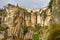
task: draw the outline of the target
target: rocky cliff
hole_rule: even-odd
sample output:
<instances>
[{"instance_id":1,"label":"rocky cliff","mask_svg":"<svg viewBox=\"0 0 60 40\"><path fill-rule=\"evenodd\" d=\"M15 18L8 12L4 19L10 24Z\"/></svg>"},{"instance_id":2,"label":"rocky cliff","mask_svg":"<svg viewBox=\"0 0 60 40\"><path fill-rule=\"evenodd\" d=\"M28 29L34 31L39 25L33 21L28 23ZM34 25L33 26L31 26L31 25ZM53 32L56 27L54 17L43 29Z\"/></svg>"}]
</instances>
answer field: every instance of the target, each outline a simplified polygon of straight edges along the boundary
<instances>
[{"instance_id":1,"label":"rocky cliff","mask_svg":"<svg viewBox=\"0 0 60 40\"><path fill-rule=\"evenodd\" d=\"M54 0L53 3L54 1L52 8L52 15L54 19L55 22L60 23L60 9L59 11L60 7L59 4L60 6L60 1L58 0Z\"/></svg>"},{"instance_id":2,"label":"rocky cliff","mask_svg":"<svg viewBox=\"0 0 60 40\"><path fill-rule=\"evenodd\" d=\"M6 35L3 37L8 40L14 40L16 37L16 39L19 38L22 40L26 40L31 38L31 35L33 33L32 28L35 28L35 25L38 24L41 26L49 26L51 21L51 18L50 9L47 8L49 7L45 7L40 9L34 9L30 10L19 6L17 4L17 6L9 4L5 6L4 7L4 8L2 12L2 20L3 18L2 22L1 22L3 27L5 27L5 26L9 28L5 30L7 31L4 30L3 32L5 32L2 34ZM27 28L28 32L24 35L23 34L23 28L26 26L28 29ZM28 36L29 34L30 36Z\"/></svg>"}]
</instances>

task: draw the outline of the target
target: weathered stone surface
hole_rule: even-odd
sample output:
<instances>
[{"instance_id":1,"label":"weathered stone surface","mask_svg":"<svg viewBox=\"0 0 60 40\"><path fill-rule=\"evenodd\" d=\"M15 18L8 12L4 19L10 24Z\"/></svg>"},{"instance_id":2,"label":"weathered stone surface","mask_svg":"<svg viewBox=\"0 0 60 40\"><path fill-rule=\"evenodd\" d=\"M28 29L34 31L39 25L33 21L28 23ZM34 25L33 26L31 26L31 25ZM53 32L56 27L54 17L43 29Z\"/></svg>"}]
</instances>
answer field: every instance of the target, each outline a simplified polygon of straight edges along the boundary
<instances>
[{"instance_id":1,"label":"weathered stone surface","mask_svg":"<svg viewBox=\"0 0 60 40\"><path fill-rule=\"evenodd\" d=\"M29 38L32 38L30 37L32 35L31 33L33 33L33 32L31 32L31 30L28 29L29 31L26 34L25 36L23 35L23 28L25 25L29 28L30 27L34 28L36 24L42 25L41 26L49 26L50 25L50 19L51 19L51 16L50 16L51 14L50 14L50 9L48 9L48 7L42 8L41 9L32 9L32 10L30 10L29 9L28 10L24 8L17 6L9 4L4 7L4 11L3 11L4 13L3 14L4 21L3 22L4 24L8 26L8 30L6 31L7 32L6 34L7 34L7 36L8 37L7 40L13 40L14 38L16 38L16 37L19 38L19 37L23 39L29 39ZM6 15L4 16L4 15ZM28 36L29 36L29 37ZM10 38L9 38L10 37ZM28 37L28 38L27 38Z\"/></svg>"},{"instance_id":2,"label":"weathered stone surface","mask_svg":"<svg viewBox=\"0 0 60 40\"><path fill-rule=\"evenodd\" d=\"M55 5L52 6L52 11L53 9L52 13L52 16L55 22L60 23L60 0L54 0L55 4Z\"/></svg>"}]
</instances>

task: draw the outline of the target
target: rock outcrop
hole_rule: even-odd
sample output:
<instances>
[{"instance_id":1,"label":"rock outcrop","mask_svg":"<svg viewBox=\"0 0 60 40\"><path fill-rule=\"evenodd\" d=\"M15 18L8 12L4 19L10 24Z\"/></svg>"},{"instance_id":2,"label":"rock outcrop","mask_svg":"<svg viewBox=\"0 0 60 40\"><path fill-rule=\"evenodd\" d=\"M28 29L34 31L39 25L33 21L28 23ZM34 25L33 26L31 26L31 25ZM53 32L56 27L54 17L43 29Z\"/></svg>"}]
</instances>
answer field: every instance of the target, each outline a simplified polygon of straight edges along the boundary
<instances>
[{"instance_id":1,"label":"rock outcrop","mask_svg":"<svg viewBox=\"0 0 60 40\"><path fill-rule=\"evenodd\" d=\"M54 1L53 5L54 4L52 7L52 16L55 22L60 23L60 1L58 0L54 0L53 3Z\"/></svg>"},{"instance_id":2,"label":"rock outcrop","mask_svg":"<svg viewBox=\"0 0 60 40\"><path fill-rule=\"evenodd\" d=\"M51 14L50 14L50 9L48 9L48 7L42 8L41 9L32 9L32 10L30 10L29 9L28 10L22 7L20 7L17 5L16 7L15 5L11 5L11 4L6 5L3 10L4 10L2 16L3 16L3 22L2 23L3 23L3 25L7 25L8 28L7 31L5 32L7 36L6 37L8 37L7 40L10 40L11 39L12 40L14 39L14 37L20 38L19 37L22 38L22 40L24 40L23 38L25 38L26 39L23 34L23 27L26 26L28 29L30 27L34 28L36 24L42 25L41 26L49 26L50 25L50 20L51 20ZM29 35L32 33L28 32L26 34L25 36L28 36L28 33ZM29 37L27 39L29 39ZM29 31L31 31L29 30ZM29 33L30 33L30 34ZM12 37L12 38L11 38ZM10 38L10 39L9 38Z\"/></svg>"}]
</instances>

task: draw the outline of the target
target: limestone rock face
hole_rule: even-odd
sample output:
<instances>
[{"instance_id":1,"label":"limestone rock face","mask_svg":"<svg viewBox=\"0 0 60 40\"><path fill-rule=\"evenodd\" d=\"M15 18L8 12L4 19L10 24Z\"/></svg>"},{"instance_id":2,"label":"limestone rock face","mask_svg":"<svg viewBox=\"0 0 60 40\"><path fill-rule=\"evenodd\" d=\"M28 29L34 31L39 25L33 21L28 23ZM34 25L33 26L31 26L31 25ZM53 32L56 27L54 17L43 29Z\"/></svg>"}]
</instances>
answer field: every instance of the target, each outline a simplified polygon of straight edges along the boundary
<instances>
[{"instance_id":1,"label":"limestone rock face","mask_svg":"<svg viewBox=\"0 0 60 40\"><path fill-rule=\"evenodd\" d=\"M27 9L19 7L13 5L9 5L9 4L5 6L5 13L7 16L6 16L5 21L7 22L5 24L8 24L8 26L11 26L14 25L14 21L17 22L18 21L18 17L24 18L23 19L26 25L29 26L29 23L30 25L32 24L32 25L37 24L37 23L43 25L44 16L46 16L46 19L44 23L45 25L47 25L47 22L46 22L47 19L50 20L50 18L48 19L48 17L52 17L50 16L51 14L50 14L50 9L48 9L48 7L42 8L41 9L33 9L33 10L29 10L29 9L27 10ZM17 18L17 20L15 21L14 18ZM28 10L29 10L29 11ZM20 15L19 15L20 14ZM45 15L46 14L46 15ZM20 19L21 20L21 19Z\"/></svg>"},{"instance_id":2,"label":"limestone rock face","mask_svg":"<svg viewBox=\"0 0 60 40\"><path fill-rule=\"evenodd\" d=\"M22 35L22 30L21 32L23 25L24 27L25 22L24 24L25 20L24 21L25 17L24 16L26 15L23 15L28 13L27 10L23 9L24 8L17 7L13 5L7 4L9 5L5 6L5 12L6 16L4 18L6 19L4 20L6 25L8 25L9 29L8 30L8 36L12 36L12 35L17 37Z\"/></svg>"},{"instance_id":3,"label":"limestone rock face","mask_svg":"<svg viewBox=\"0 0 60 40\"><path fill-rule=\"evenodd\" d=\"M55 6L54 4L52 8L53 12L52 10L52 14L54 21L57 21L55 22L60 23L60 0L54 0L55 4L54 2Z\"/></svg>"},{"instance_id":4,"label":"limestone rock face","mask_svg":"<svg viewBox=\"0 0 60 40\"><path fill-rule=\"evenodd\" d=\"M42 27L44 23L45 26L48 25L51 18L50 14L51 16L50 11L46 6L45 8L37 9L30 10L32 11L31 14L31 19L32 25L36 24L40 24ZM46 14L46 15L45 16L45 14ZM47 18L44 18L45 17Z\"/></svg>"},{"instance_id":5,"label":"limestone rock face","mask_svg":"<svg viewBox=\"0 0 60 40\"><path fill-rule=\"evenodd\" d=\"M36 24L42 25L41 26L49 26L50 25L50 20L51 20L51 14L50 14L50 9L48 9L48 7L42 8L41 9L32 9L33 10L26 9L21 7L9 4L5 6L4 9L3 9L4 11L3 11L3 18L4 18L4 21L3 22L6 25L8 26L8 29L6 30L7 32L6 34L7 34L7 36L8 37L7 40L10 40L11 39L12 40L14 39L14 37L20 38L19 37L22 38L24 40L23 37L26 39L32 38L30 36L32 32L27 32L25 36L23 35L23 28L25 25L27 26L27 29L28 27L33 27L34 28ZM29 36L29 37L26 37L26 36ZM30 31L29 29L28 29ZM11 38L11 37L13 37ZM10 38L10 39L9 39ZM13 38L13 39L12 39Z\"/></svg>"}]
</instances>

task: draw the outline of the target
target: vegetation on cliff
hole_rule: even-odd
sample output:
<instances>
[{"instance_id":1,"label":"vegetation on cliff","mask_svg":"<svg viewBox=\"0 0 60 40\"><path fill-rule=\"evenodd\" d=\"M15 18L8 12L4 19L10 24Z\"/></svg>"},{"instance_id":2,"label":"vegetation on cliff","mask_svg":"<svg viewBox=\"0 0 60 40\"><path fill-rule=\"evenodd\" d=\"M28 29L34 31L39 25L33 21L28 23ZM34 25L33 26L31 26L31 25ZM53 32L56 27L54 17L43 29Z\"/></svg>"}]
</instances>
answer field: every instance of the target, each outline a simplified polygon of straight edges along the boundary
<instances>
[{"instance_id":1,"label":"vegetation on cliff","mask_svg":"<svg viewBox=\"0 0 60 40\"><path fill-rule=\"evenodd\" d=\"M48 26L45 26L43 25L42 27L40 24L33 24L34 25L34 28L30 25L30 27L32 27L31 29L34 29L32 30L33 32L32 32L32 36L31 36L32 38L31 40L40 40L41 37L41 40L44 39L43 37L46 37L46 35L48 34L49 31L49 35L48 35L48 38L47 38L48 40L60 40L60 24L57 23L51 23L51 25ZM15 35L15 33L13 35L14 35L13 38L11 37L12 40L14 38L15 39L16 38L16 40L18 39L18 40L21 40L21 39L19 39L19 38L22 38L22 40L24 39L25 35L27 35L30 32L30 29L28 29L27 25L23 25L23 26L21 26L22 24L24 24L26 21L25 18L28 20L29 20L29 16L26 18L25 15L27 16L25 13L29 13L25 9L22 9L22 8L18 8L18 5L16 7L14 5L8 4L9 7L9 9L10 7L13 8L14 7L16 8L17 7L17 9L20 9L20 10L17 10L17 12L15 12L16 10L15 11L13 10L14 12L13 13L15 13L15 15L14 14L12 14L12 16L10 15L6 17L7 21L9 18L12 18L13 19L14 18L14 20L13 20L14 22L18 22L13 25L17 27L11 27L12 30L12 33L15 31L17 32L17 34L21 32L20 30L22 29L22 34L20 34L18 38L16 38L17 36ZM48 8L50 8L50 10L52 12L52 5L53 5L53 0L50 1L49 3ZM45 14L45 11L43 11L42 15L41 15L43 17L43 20L44 20L43 24L45 23L45 19L46 19L47 15ZM8 27L2 27L2 26L0 26L0 31L3 31L9 28ZM11 14L8 12L8 14L6 13L6 15ZM20 21L20 19L23 19L22 22ZM0 15L2 14L2 12L0 12ZM32 12L31 16L34 13ZM22 23L23 22L23 20L25 21L24 23ZM30 18L30 22L31 22L31 18ZM16 24L20 26L16 26ZM16 28L18 28L19 29L19 31ZM21 22L21 25L20 24L19 22ZM27 39L29 35L27 36L27 38L26 38ZM48 27L51 27L48 29ZM18 15L16 15L17 13ZM21 29L19 29L20 27ZM22 35L21 37L20 35ZM10 10L7 10L10 11ZM34 17L36 17L34 16ZM33 21L35 21L33 20ZM39 11L40 12L40 11ZM11 13L12 13L12 12ZM20 14L19 13L20 13ZM22 14L21 14L22 13ZM43 13L44 13L44 14ZM9 16L10 16L10 17ZM13 17L14 16L14 17ZM39 16L40 17L40 16ZM9 18L8 18L9 17ZM15 18L14 17L15 17ZM23 18L24 17L24 18ZM7 19L8 18L8 19ZM37 19L37 18L36 18ZM16 20L17 19L17 20ZM15 20L16 20L16 21ZM47 20L46 20L47 21ZM9 22L9 21L8 21ZM37 23L37 22L36 22ZM15 29L14 28L15 28ZM16 29L16 30L15 29ZM29 32L28 31L29 31ZM31 34L30 34L31 35ZM28 40L29 40L29 39Z\"/></svg>"},{"instance_id":2,"label":"vegetation on cliff","mask_svg":"<svg viewBox=\"0 0 60 40\"><path fill-rule=\"evenodd\" d=\"M49 34L48 40L60 40L60 24L56 23L52 23L50 31L50 36Z\"/></svg>"},{"instance_id":3,"label":"vegetation on cliff","mask_svg":"<svg viewBox=\"0 0 60 40\"><path fill-rule=\"evenodd\" d=\"M51 12L52 12L53 0L50 0L48 7L48 9L49 7Z\"/></svg>"}]
</instances>

